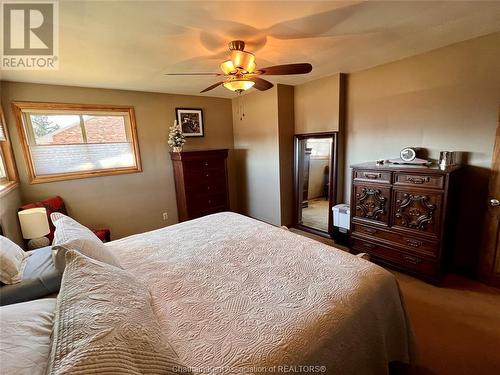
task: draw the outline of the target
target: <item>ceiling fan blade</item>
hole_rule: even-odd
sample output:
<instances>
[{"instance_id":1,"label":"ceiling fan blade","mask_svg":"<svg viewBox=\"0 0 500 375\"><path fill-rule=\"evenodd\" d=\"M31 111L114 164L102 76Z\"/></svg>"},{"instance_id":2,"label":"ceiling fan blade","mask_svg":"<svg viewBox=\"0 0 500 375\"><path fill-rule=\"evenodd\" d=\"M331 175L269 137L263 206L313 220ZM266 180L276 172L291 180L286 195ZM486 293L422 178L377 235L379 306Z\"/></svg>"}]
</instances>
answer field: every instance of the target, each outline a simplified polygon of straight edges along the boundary
<instances>
[{"instance_id":1,"label":"ceiling fan blade","mask_svg":"<svg viewBox=\"0 0 500 375\"><path fill-rule=\"evenodd\" d=\"M254 73L264 75L281 75L302 74L306 74L312 71L312 65L308 63L297 63L295 64L289 64L272 66L260 69Z\"/></svg>"},{"instance_id":2,"label":"ceiling fan blade","mask_svg":"<svg viewBox=\"0 0 500 375\"><path fill-rule=\"evenodd\" d=\"M223 83L223 81L219 82L218 82L206 88L199 93L203 93L211 90L217 87Z\"/></svg>"},{"instance_id":3,"label":"ceiling fan blade","mask_svg":"<svg viewBox=\"0 0 500 375\"><path fill-rule=\"evenodd\" d=\"M273 87L274 86L273 83L270 82L266 80L256 77L249 76L247 79L254 82L255 83L253 87L261 91L264 91L269 89Z\"/></svg>"},{"instance_id":4,"label":"ceiling fan blade","mask_svg":"<svg viewBox=\"0 0 500 375\"><path fill-rule=\"evenodd\" d=\"M166 73L163 75L178 76L220 76L224 74L219 73Z\"/></svg>"}]
</instances>

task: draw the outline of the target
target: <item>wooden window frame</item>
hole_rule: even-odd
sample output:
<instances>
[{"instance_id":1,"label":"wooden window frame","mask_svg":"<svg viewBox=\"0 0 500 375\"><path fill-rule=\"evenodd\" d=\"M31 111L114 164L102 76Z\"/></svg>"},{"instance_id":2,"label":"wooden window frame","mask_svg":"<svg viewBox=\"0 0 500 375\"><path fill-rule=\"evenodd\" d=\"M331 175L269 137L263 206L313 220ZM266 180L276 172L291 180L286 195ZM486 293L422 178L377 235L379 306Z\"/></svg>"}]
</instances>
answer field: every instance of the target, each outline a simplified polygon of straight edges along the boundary
<instances>
[{"instance_id":1,"label":"wooden window frame","mask_svg":"<svg viewBox=\"0 0 500 375\"><path fill-rule=\"evenodd\" d=\"M5 137L5 141L0 141L0 148L1 156L5 168L6 178L0 178L0 197L4 196L18 186L18 175L15 161L10 140L9 133L2 108L0 104L0 126L2 126Z\"/></svg>"},{"instance_id":2,"label":"wooden window frame","mask_svg":"<svg viewBox=\"0 0 500 375\"><path fill-rule=\"evenodd\" d=\"M142 168L139 147L136 124L134 107L130 106L85 104L63 103L33 102L12 101L12 108L15 116L28 173L29 183L34 184L58 181L105 176L134 173L142 172ZM62 173L42 175L36 175L30 149L28 130L24 121L24 117L23 112L30 110L42 111L47 110L72 111L79 112L86 111L106 112L108 113L113 112L128 113L130 124L130 141L132 143L136 166L118 168Z\"/></svg>"}]
</instances>

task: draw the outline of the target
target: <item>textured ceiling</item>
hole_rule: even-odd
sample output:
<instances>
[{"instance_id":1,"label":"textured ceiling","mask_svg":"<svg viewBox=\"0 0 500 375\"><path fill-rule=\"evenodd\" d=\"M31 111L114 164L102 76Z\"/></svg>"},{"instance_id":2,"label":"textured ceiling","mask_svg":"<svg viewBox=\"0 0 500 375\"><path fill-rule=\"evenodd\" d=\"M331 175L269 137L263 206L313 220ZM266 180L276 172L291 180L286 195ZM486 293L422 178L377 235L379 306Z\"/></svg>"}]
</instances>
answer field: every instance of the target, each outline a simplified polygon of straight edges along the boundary
<instances>
[{"instance_id":1,"label":"textured ceiling","mask_svg":"<svg viewBox=\"0 0 500 375\"><path fill-rule=\"evenodd\" d=\"M1 78L5 80L187 94L195 94L216 81L216 77L166 77L165 72L217 72L219 63L227 56L227 43L235 38L247 41L247 50L255 53L258 67L295 62L310 62L313 66L313 72L305 76L276 77L269 79L276 83L297 84L335 73L357 71L500 30L500 2L462 1L351 1L347 2L309 1L196 2L146 1L60 1L59 71L3 71ZM236 95L222 87L202 95L210 96L231 97Z\"/></svg>"}]
</instances>

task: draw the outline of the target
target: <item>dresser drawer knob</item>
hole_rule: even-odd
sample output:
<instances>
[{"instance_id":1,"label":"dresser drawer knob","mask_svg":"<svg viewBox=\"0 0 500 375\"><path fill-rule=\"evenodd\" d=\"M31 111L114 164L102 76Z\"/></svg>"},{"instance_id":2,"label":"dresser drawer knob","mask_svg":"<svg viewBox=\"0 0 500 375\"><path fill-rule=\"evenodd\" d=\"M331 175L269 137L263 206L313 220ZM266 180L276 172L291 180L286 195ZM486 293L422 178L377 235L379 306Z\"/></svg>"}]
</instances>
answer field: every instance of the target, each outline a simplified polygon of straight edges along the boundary
<instances>
[{"instance_id":1,"label":"dresser drawer knob","mask_svg":"<svg viewBox=\"0 0 500 375\"><path fill-rule=\"evenodd\" d=\"M205 162L204 165L207 166L208 166L208 162Z\"/></svg>"},{"instance_id":2,"label":"dresser drawer knob","mask_svg":"<svg viewBox=\"0 0 500 375\"><path fill-rule=\"evenodd\" d=\"M378 179L382 177L383 176L379 173L368 173L366 172L363 174L365 178L372 179Z\"/></svg>"},{"instance_id":3,"label":"dresser drawer knob","mask_svg":"<svg viewBox=\"0 0 500 375\"><path fill-rule=\"evenodd\" d=\"M420 241L411 239L407 239L406 241L407 245L413 247L417 248L422 246L424 244Z\"/></svg>"},{"instance_id":4,"label":"dresser drawer knob","mask_svg":"<svg viewBox=\"0 0 500 375\"><path fill-rule=\"evenodd\" d=\"M209 204L213 203L212 202L209 198L208 203Z\"/></svg>"},{"instance_id":5,"label":"dresser drawer knob","mask_svg":"<svg viewBox=\"0 0 500 375\"><path fill-rule=\"evenodd\" d=\"M210 186L207 186L207 190L210 190Z\"/></svg>"},{"instance_id":6,"label":"dresser drawer knob","mask_svg":"<svg viewBox=\"0 0 500 375\"><path fill-rule=\"evenodd\" d=\"M422 184L430 182L430 177L407 177L407 181L416 184Z\"/></svg>"},{"instance_id":7,"label":"dresser drawer knob","mask_svg":"<svg viewBox=\"0 0 500 375\"><path fill-rule=\"evenodd\" d=\"M209 174L208 173L204 176L209 177Z\"/></svg>"},{"instance_id":8,"label":"dresser drawer knob","mask_svg":"<svg viewBox=\"0 0 500 375\"><path fill-rule=\"evenodd\" d=\"M418 264L422 262L422 259L417 257L405 255L406 256L403 256L404 261L405 261L412 264Z\"/></svg>"}]
</instances>

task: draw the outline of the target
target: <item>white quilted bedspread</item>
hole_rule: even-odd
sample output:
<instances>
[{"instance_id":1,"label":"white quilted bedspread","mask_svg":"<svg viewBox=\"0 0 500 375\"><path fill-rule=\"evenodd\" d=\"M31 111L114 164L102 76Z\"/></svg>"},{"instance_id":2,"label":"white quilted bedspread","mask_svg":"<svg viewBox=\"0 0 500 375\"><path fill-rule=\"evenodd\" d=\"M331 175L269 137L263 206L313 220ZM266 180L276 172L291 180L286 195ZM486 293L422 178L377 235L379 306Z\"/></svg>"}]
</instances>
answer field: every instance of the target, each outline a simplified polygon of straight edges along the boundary
<instances>
[{"instance_id":1,"label":"white quilted bedspread","mask_svg":"<svg viewBox=\"0 0 500 375\"><path fill-rule=\"evenodd\" d=\"M396 360L406 362L411 359L412 337L397 283L393 275L376 265L347 253L279 228L233 213L220 213L147 233L133 236L109 243L118 256L123 267L149 286L153 299L153 308L159 319L164 335L178 355L181 363L193 372L244 373L272 373L386 374L388 362Z\"/></svg>"}]
</instances>

